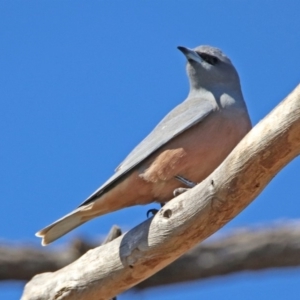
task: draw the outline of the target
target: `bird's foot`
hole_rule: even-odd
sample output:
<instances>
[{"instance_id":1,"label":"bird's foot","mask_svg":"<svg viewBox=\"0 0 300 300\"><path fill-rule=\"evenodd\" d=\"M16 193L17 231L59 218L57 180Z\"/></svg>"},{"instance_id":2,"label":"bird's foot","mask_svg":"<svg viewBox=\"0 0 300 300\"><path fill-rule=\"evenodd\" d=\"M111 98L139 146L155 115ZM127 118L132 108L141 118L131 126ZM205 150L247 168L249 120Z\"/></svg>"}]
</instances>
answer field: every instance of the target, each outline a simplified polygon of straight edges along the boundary
<instances>
[{"instance_id":1,"label":"bird's foot","mask_svg":"<svg viewBox=\"0 0 300 300\"><path fill-rule=\"evenodd\" d=\"M149 215L152 214L152 216L155 216L156 214L159 210L157 209L149 209L147 212L147 218L149 218ZM161 202L160 204L161 206L162 207L166 204Z\"/></svg>"},{"instance_id":2,"label":"bird's foot","mask_svg":"<svg viewBox=\"0 0 300 300\"><path fill-rule=\"evenodd\" d=\"M176 197L181 194L182 194L187 191L191 189L192 188L178 188L174 190L173 193L174 197Z\"/></svg>"},{"instance_id":3,"label":"bird's foot","mask_svg":"<svg viewBox=\"0 0 300 300\"><path fill-rule=\"evenodd\" d=\"M187 191L196 186L196 183L193 182L181 176L178 175L174 177L176 178L176 179L188 187L186 188L178 188L173 191L173 193L174 197L175 197Z\"/></svg>"},{"instance_id":4,"label":"bird's foot","mask_svg":"<svg viewBox=\"0 0 300 300\"><path fill-rule=\"evenodd\" d=\"M159 210L157 209L149 209L147 212L147 218L149 218L149 215L152 217L156 215Z\"/></svg>"}]
</instances>

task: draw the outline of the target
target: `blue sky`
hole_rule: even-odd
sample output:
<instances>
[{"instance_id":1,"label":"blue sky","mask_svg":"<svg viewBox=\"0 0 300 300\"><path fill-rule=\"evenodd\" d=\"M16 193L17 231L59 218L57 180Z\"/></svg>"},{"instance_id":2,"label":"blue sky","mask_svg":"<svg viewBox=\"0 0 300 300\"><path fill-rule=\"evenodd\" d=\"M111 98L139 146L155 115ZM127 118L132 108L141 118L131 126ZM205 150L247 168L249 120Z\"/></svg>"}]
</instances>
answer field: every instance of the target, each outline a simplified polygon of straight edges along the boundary
<instances>
[{"instance_id":1,"label":"blue sky","mask_svg":"<svg viewBox=\"0 0 300 300\"><path fill-rule=\"evenodd\" d=\"M254 125L273 109L299 82L300 21L299 17L300 1L190 1L73 1L0 1L0 185L1 205L0 216L1 240L18 244L39 245L40 241L33 235L36 231L73 209L79 204L112 174L113 170L128 153L157 123L166 113L186 97L188 90L184 56L175 48L180 45L190 47L205 44L219 47L230 57L238 70L251 118ZM298 299L299 291L300 269L286 269L236 275L188 284L122 295L119 299L181 299L185 297L192 299ZM299 218L300 212L299 172L300 162L297 158L283 170L251 205L220 232L227 232L234 228ZM53 248L66 243L76 236L95 238L103 237L114 223L126 230L144 221L147 207L134 207L93 220L53 244ZM22 292L22 283L0 283L0 299L19 299Z\"/></svg>"}]
</instances>

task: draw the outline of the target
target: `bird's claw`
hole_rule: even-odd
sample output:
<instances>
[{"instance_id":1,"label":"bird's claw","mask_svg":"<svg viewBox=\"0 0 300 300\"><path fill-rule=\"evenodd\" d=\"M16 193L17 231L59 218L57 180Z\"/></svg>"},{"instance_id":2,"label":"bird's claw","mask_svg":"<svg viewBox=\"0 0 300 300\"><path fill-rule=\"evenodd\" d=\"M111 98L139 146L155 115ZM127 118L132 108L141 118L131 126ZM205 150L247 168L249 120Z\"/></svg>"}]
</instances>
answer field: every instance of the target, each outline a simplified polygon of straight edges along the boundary
<instances>
[{"instance_id":1,"label":"bird's claw","mask_svg":"<svg viewBox=\"0 0 300 300\"><path fill-rule=\"evenodd\" d=\"M182 194L191 189L192 188L178 188L174 190L173 193L174 197L176 197L181 194Z\"/></svg>"},{"instance_id":2,"label":"bird's claw","mask_svg":"<svg viewBox=\"0 0 300 300\"><path fill-rule=\"evenodd\" d=\"M147 218L149 218L149 215L152 214L152 216L155 216L158 211L158 209L149 209L147 212Z\"/></svg>"}]
</instances>

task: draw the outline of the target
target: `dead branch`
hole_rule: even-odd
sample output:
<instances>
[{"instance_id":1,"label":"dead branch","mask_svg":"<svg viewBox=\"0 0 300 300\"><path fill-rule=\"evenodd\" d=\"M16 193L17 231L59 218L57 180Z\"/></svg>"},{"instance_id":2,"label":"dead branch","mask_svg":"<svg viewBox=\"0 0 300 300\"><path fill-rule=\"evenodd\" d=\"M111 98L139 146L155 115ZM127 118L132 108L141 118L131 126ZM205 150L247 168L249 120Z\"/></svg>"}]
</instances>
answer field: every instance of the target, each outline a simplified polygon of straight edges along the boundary
<instances>
[{"instance_id":1,"label":"dead branch","mask_svg":"<svg viewBox=\"0 0 300 300\"><path fill-rule=\"evenodd\" d=\"M165 268L139 284L134 288L143 289L156 286L209 278L209 277L225 275L237 272L251 270L261 270L271 268L280 268L300 266L300 222L285 222L284 224L253 229L249 228L239 229L215 240L201 243L174 262ZM5 246L0 246L0 280L30 280L33 276L42 272L55 271L65 266L79 258L80 253L96 247L96 245L82 240L77 240L67 247L61 248L54 251L50 251L44 248Z\"/></svg>"},{"instance_id":2,"label":"dead branch","mask_svg":"<svg viewBox=\"0 0 300 300\"><path fill-rule=\"evenodd\" d=\"M190 191L174 199L168 203L152 218L139 225L120 237L105 245L89 251L79 259L66 267L53 273L46 273L35 276L25 287L22 299L74 299L108 299L130 288L154 274L175 260L197 244L215 232L233 218L253 200L282 168L300 153L300 85L245 137L221 165L205 180Z\"/></svg>"},{"instance_id":3,"label":"dead branch","mask_svg":"<svg viewBox=\"0 0 300 300\"><path fill-rule=\"evenodd\" d=\"M135 288L142 289L163 285L202 279L245 271L257 271L272 268L283 268L300 266L300 228L299 224L285 224L285 226L255 229L240 229L226 237L224 237L215 241L203 242L164 269L137 285Z\"/></svg>"},{"instance_id":4,"label":"dead branch","mask_svg":"<svg viewBox=\"0 0 300 300\"><path fill-rule=\"evenodd\" d=\"M37 274L47 272L56 271L75 261L76 260L89 250L99 245L92 244L86 241L79 239L75 239L71 244L66 247L61 248L55 251L50 251L44 248L40 248L25 246L20 247L9 245L0 245L0 280L25 280L27 281ZM121 235L121 229L117 226L114 225L103 242L102 245L106 244Z\"/></svg>"}]
</instances>

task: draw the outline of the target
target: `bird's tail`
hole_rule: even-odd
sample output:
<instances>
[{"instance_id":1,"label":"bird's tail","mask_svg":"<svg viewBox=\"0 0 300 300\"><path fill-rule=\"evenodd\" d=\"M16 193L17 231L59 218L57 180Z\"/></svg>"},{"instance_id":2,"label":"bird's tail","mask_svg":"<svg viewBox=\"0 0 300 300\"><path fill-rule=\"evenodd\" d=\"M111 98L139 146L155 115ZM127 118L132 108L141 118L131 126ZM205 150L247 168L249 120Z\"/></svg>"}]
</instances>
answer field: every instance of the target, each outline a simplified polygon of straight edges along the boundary
<instances>
[{"instance_id":1,"label":"bird's tail","mask_svg":"<svg viewBox=\"0 0 300 300\"><path fill-rule=\"evenodd\" d=\"M42 238L42 245L44 246L54 241L80 225L95 217L95 215L89 215L89 211L92 207L92 203L87 205L79 207L79 208L66 215L60 219L49 225L36 233L36 236Z\"/></svg>"}]
</instances>

